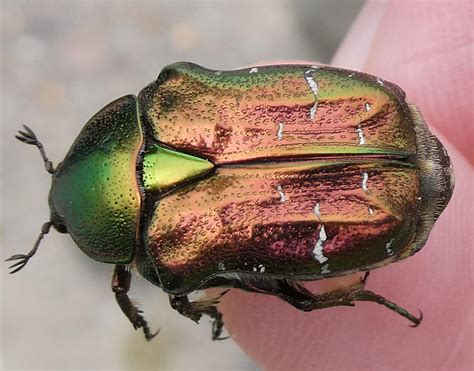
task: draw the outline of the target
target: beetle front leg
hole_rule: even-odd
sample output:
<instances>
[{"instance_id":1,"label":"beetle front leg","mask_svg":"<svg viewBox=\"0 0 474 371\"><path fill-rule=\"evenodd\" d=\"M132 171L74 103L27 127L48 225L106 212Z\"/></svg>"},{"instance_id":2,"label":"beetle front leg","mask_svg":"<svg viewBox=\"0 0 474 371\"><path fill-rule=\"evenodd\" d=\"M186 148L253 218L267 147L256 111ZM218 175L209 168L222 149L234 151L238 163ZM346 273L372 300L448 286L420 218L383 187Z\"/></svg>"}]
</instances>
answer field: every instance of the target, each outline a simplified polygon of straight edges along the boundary
<instances>
[{"instance_id":1,"label":"beetle front leg","mask_svg":"<svg viewBox=\"0 0 474 371\"><path fill-rule=\"evenodd\" d=\"M128 292L130 288L131 280L131 274L124 265L116 265L114 271L112 281L112 290L115 294L116 301L124 314L125 314L132 324L135 329L142 328L146 339L149 341L158 334L159 330L154 333L151 333L147 322L142 315L142 311L133 304L128 296Z\"/></svg>"},{"instance_id":2,"label":"beetle front leg","mask_svg":"<svg viewBox=\"0 0 474 371\"><path fill-rule=\"evenodd\" d=\"M213 319L212 334L212 340L223 340L229 337L220 337L223 326L222 313L217 308L218 300L229 290L227 290L216 297L195 301L190 301L187 295L179 296L170 295L169 298L171 307L182 315L198 323L202 316L202 315L206 315Z\"/></svg>"}]
</instances>

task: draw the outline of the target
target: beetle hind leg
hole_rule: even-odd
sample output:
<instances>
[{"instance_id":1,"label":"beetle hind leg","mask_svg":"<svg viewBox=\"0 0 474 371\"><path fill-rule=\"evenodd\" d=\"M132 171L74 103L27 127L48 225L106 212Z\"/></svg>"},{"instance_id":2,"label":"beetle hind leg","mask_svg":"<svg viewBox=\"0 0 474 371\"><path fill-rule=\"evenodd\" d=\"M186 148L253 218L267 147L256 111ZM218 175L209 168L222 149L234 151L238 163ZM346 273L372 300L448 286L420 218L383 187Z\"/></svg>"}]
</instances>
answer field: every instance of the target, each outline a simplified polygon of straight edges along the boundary
<instances>
[{"instance_id":1,"label":"beetle hind leg","mask_svg":"<svg viewBox=\"0 0 474 371\"><path fill-rule=\"evenodd\" d=\"M228 290L218 295L219 296L195 301L190 301L187 295L179 296L170 295L169 298L171 307L182 315L198 323L204 314L213 319L212 332L212 340L223 340L229 337L221 337L223 325L222 313L217 308L219 300Z\"/></svg>"},{"instance_id":2,"label":"beetle hind leg","mask_svg":"<svg viewBox=\"0 0 474 371\"><path fill-rule=\"evenodd\" d=\"M356 301L368 301L377 303L383 305L398 314L408 319L413 323L412 327L417 327L421 322L423 317L421 311L419 317L417 317L398 305L371 291L364 289L369 273L367 271L359 283L346 288L333 290L325 293L317 294L312 293L302 285L295 281L285 280L280 280L281 293L279 297L288 302L297 308L306 311L326 308L334 306L354 306ZM299 299L303 296L304 300Z\"/></svg>"},{"instance_id":3,"label":"beetle hind leg","mask_svg":"<svg viewBox=\"0 0 474 371\"><path fill-rule=\"evenodd\" d=\"M155 333L151 333L150 329L147 322L142 315L142 311L131 301L128 295L128 292L130 288L131 280L131 274L124 265L116 265L113 275L112 284L112 290L115 294L116 300L123 313L125 314L132 324L135 329L142 328L145 336L146 340L150 341L152 339L158 334L160 330L156 331Z\"/></svg>"},{"instance_id":4,"label":"beetle hind leg","mask_svg":"<svg viewBox=\"0 0 474 371\"><path fill-rule=\"evenodd\" d=\"M318 294L313 293L307 289L300 283L296 281L285 279L280 279L260 281L245 279L241 279L234 281L233 286L247 291L261 293L276 296L292 305L296 308L305 311L309 311L337 306L354 306L356 301L368 301L377 303L383 305L393 311L409 320L413 323L412 327L418 326L421 322L423 317L421 312L419 317L417 317L398 305L371 291L364 289L369 273L368 271L360 281L352 286Z\"/></svg>"},{"instance_id":5,"label":"beetle hind leg","mask_svg":"<svg viewBox=\"0 0 474 371\"><path fill-rule=\"evenodd\" d=\"M361 290L355 294L354 300L361 301L368 301L375 302L379 304L383 305L398 314L408 319L413 323L410 327L417 327L421 322L423 318L423 313L420 311L419 317L417 317L410 313L405 309L396 304L373 292L368 290Z\"/></svg>"}]
</instances>

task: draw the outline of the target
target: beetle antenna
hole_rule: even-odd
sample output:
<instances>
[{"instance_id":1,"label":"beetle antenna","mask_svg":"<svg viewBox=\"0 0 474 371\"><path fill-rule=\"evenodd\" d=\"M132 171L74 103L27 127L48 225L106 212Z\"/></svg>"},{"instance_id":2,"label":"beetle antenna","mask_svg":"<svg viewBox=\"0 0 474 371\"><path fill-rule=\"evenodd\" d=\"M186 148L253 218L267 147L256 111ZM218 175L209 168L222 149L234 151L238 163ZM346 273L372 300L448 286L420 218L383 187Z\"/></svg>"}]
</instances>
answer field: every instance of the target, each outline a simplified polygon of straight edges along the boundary
<instances>
[{"instance_id":1,"label":"beetle antenna","mask_svg":"<svg viewBox=\"0 0 474 371\"><path fill-rule=\"evenodd\" d=\"M33 247L29 253L25 255L23 254L16 254L5 260L8 261L12 261L19 260L8 268L13 270L8 273L12 274L15 273L22 269L28 262L31 257L34 256L39 246L41 241L45 235L49 232L53 222L47 222L42 225L41 231Z\"/></svg>"},{"instance_id":2,"label":"beetle antenna","mask_svg":"<svg viewBox=\"0 0 474 371\"><path fill-rule=\"evenodd\" d=\"M55 170L51 161L47 157L43 146L41 142L37 138L34 132L27 126L23 125L25 131L19 131L19 134L14 136L20 141L27 144L34 145L38 148L40 152L43 159L45 168L50 174L54 174Z\"/></svg>"}]
</instances>

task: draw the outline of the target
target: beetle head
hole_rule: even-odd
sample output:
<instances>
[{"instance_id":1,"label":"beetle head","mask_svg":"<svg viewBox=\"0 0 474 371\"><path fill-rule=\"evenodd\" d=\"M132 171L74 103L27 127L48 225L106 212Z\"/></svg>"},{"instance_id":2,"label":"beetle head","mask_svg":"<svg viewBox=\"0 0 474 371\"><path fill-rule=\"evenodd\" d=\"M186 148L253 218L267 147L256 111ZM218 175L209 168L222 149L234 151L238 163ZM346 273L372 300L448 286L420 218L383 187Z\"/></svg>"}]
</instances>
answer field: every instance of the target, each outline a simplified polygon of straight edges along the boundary
<instances>
[{"instance_id":1,"label":"beetle head","mask_svg":"<svg viewBox=\"0 0 474 371\"><path fill-rule=\"evenodd\" d=\"M63 161L55 169L46 156L43 146L32 130L25 126L25 131L20 131L16 138L27 144L34 145L40 150L46 169L52 176L52 184L49 196L50 220L44 224L32 250L27 254L17 254L6 260L15 262L10 268L12 274L23 268L31 257L35 254L42 239L52 226L61 233L69 233L80 248L93 259L108 263L129 263L133 258L138 237L140 211L142 199L137 174L137 163L143 144L143 135L138 112L137 97L130 95L118 99L105 107L89 120L78 136Z\"/></svg>"}]
</instances>

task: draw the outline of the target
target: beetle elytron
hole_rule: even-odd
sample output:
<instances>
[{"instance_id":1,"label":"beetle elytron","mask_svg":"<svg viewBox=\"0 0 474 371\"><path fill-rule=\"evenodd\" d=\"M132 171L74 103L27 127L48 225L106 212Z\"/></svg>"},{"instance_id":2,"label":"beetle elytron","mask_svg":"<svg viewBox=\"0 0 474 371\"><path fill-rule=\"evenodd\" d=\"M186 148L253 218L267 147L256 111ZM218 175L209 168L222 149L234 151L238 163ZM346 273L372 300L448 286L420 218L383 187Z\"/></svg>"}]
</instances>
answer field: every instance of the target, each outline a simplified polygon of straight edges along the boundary
<instances>
[{"instance_id":1,"label":"beetle elytron","mask_svg":"<svg viewBox=\"0 0 474 371\"><path fill-rule=\"evenodd\" d=\"M52 175L52 187L49 195L50 219L45 223L33 249L28 254L11 256L13 273L21 269L35 253L42 238L53 227L61 233L69 233L80 248L93 259L115 265L112 287L119 305L135 328L142 328L148 341L154 336L141 314L128 298L132 267L148 280L168 293L173 309L197 322L204 314L214 319L213 339L219 339L223 325L222 316L216 306L219 298L193 302L187 298L191 291L212 287L230 287L277 296L297 308L306 311L340 305L354 305L354 301L372 301L384 305L418 325L421 320L397 305L364 288L365 281L351 287L321 294L310 293L300 282L371 270L410 256L423 247L434 224L450 199L454 184L450 160L442 144L429 131L416 107L406 102L404 92L394 84L363 73L324 66L282 65L249 68L235 71L214 71L189 63L177 63L163 69L156 80L141 91L138 96L128 95L108 104L86 124L62 162L55 169L33 132L27 128L17 138L40 149L46 168Z\"/></svg>"}]
</instances>

